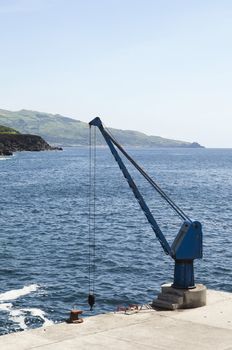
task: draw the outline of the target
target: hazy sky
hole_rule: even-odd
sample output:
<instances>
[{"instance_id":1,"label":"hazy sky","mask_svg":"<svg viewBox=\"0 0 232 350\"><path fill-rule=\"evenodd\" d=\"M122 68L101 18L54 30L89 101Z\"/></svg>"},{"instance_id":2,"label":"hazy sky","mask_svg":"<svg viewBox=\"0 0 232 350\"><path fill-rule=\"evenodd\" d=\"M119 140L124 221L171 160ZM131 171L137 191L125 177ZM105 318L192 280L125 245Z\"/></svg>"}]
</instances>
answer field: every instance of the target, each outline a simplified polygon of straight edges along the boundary
<instances>
[{"instance_id":1,"label":"hazy sky","mask_svg":"<svg viewBox=\"0 0 232 350\"><path fill-rule=\"evenodd\" d=\"M232 0L80 0L0 0L0 108L12 110L29 109L61 114L89 122L94 116L100 116L107 126L124 129L132 129L155 135L189 141L197 141L208 147L232 147Z\"/></svg>"}]
</instances>

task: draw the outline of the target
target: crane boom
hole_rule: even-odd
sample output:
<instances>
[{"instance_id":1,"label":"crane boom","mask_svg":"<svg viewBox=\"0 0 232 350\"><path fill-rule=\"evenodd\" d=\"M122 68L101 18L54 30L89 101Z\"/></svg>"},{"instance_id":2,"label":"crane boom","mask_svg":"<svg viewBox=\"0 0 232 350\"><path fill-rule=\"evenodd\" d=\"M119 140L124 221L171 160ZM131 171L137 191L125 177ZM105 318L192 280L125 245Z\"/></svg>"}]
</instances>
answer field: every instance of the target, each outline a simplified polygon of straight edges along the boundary
<instances>
[{"instance_id":1,"label":"crane boom","mask_svg":"<svg viewBox=\"0 0 232 350\"><path fill-rule=\"evenodd\" d=\"M137 186L128 171L117 151L114 146L111 135L105 130L100 119L101 118L95 118L90 124L98 127L102 134L113 155L129 185L133 192L135 197L137 200L147 219L151 226L165 253L172 256L171 248L159 227L144 199Z\"/></svg>"}]
</instances>

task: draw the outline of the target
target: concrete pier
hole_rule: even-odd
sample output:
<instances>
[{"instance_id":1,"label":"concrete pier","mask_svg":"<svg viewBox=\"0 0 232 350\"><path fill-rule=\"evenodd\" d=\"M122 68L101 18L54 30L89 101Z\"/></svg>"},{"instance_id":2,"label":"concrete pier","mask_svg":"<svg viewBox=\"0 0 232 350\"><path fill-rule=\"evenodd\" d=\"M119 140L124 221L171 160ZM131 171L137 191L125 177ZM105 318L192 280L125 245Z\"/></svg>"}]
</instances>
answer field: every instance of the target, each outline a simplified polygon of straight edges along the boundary
<instances>
[{"instance_id":1,"label":"concrete pier","mask_svg":"<svg viewBox=\"0 0 232 350\"><path fill-rule=\"evenodd\" d=\"M122 312L118 313L111 313L85 318L83 323L79 324L69 324L63 323L44 328L6 335L0 337L0 350L27 350L31 349L52 350L67 350L80 349L87 350L91 349L95 350L99 349L110 350L138 350L151 349L194 350L198 349L211 350L232 350L232 293L221 292L210 290L207 291L207 305L199 308L182 310L164 311L146 309L128 314Z\"/></svg>"}]
</instances>

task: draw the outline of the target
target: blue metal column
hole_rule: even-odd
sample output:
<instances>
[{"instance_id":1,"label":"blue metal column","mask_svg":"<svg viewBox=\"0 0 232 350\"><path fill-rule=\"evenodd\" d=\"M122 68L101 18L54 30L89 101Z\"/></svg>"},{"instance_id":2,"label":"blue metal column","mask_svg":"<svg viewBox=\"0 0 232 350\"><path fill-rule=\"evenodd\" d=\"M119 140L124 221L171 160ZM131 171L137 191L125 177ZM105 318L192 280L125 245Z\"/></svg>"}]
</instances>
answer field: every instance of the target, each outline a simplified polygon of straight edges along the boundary
<instances>
[{"instance_id":1,"label":"blue metal column","mask_svg":"<svg viewBox=\"0 0 232 350\"><path fill-rule=\"evenodd\" d=\"M174 275L174 282L172 285L173 288L182 289L190 289L195 288L194 277L193 260L175 260Z\"/></svg>"}]
</instances>

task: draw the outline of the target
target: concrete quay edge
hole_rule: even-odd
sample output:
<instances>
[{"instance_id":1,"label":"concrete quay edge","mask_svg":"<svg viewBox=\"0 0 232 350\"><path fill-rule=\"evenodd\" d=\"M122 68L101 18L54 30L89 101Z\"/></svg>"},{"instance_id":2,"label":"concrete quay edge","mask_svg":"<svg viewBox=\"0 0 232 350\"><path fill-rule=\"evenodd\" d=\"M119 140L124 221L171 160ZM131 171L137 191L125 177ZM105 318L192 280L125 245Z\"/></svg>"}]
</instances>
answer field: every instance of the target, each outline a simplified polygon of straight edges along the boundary
<instances>
[{"instance_id":1,"label":"concrete quay edge","mask_svg":"<svg viewBox=\"0 0 232 350\"><path fill-rule=\"evenodd\" d=\"M118 313L109 313L85 318L83 323L79 324L70 324L62 323L27 331L0 336L0 350L28 350L32 349L43 350L67 350L80 349L85 350L90 349L97 350L101 349L110 350L123 350L166 349L170 347L174 350L196 350L196 348L207 350L232 350L232 293L211 290L207 290L207 305L196 309L184 309L172 311L166 311L147 309L142 310L138 312L131 312L129 315L122 312Z\"/></svg>"}]
</instances>

